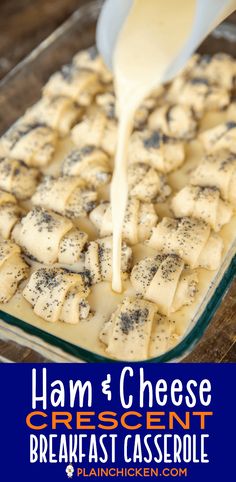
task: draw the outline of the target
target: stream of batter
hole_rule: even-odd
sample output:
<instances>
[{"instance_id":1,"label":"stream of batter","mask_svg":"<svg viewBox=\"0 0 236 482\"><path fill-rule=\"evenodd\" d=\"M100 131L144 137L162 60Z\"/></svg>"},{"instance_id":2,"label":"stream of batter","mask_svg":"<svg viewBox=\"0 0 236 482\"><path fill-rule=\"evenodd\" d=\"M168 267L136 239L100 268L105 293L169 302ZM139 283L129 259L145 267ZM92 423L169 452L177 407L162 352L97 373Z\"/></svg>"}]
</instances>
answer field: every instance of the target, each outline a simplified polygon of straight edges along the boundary
<instances>
[{"instance_id":1,"label":"stream of batter","mask_svg":"<svg viewBox=\"0 0 236 482\"><path fill-rule=\"evenodd\" d=\"M164 74L186 41L191 30L196 6L196 0L178 0L178 12L176 12L176 0L134 0L131 10L119 36L114 55L115 88L117 100L117 111L119 118L118 137L114 171L111 188L111 198L113 233L113 253L112 266L113 270L112 289L116 292L122 292L121 263L122 230L128 196L127 165L127 152L129 140L133 127L135 111L142 102L154 89L163 82Z\"/></svg>"}]
</instances>

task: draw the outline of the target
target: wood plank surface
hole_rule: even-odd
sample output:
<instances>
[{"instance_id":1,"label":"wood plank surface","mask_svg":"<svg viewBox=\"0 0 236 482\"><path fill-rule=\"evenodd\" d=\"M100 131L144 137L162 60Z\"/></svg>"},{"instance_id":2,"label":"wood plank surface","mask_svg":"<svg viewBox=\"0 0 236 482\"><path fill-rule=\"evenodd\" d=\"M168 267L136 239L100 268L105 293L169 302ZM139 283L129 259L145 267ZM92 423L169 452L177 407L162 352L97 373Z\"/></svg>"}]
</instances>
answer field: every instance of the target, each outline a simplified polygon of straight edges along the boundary
<instances>
[{"instance_id":1,"label":"wood plank surface","mask_svg":"<svg viewBox=\"0 0 236 482\"><path fill-rule=\"evenodd\" d=\"M77 8L86 2L86 0L1 0L0 5L0 78L3 78L12 68L57 27ZM236 281L234 281L200 342L197 345L190 355L185 358L184 362L236 362ZM48 360L35 351L17 344L11 341L0 340L0 355L3 360L7 360L15 362L44 362ZM236 23L236 14L233 14L230 20Z\"/></svg>"},{"instance_id":2,"label":"wood plank surface","mask_svg":"<svg viewBox=\"0 0 236 482\"><path fill-rule=\"evenodd\" d=\"M74 10L84 3L86 3L86 0L0 0L0 79L29 53L35 47L72 14Z\"/></svg>"}]
</instances>

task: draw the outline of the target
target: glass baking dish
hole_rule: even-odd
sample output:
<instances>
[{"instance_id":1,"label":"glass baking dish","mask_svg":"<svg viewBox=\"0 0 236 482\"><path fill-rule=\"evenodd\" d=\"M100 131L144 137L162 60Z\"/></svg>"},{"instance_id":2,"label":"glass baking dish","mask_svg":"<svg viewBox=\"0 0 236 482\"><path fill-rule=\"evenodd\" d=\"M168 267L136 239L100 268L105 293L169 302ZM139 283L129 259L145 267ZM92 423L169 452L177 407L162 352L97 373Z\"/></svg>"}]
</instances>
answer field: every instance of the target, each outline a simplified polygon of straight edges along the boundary
<instances>
[{"instance_id":1,"label":"glass baking dish","mask_svg":"<svg viewBox=\"0 0 236 482\"><path fill-rule=\"evenodd\" d=\"M72 57L78 50L94 45L96 20L102 4L101 0L95 0L88 3L80 8L60 27L34 50L6 76L0 84L0 135L30 106L39 99L41 89L51 74L70 61ZM207 294L201 303L187 330L178 345L162 355L148 360L148 362L161 362L178 361L188 354L203 334L233 279L236 271L236 238L223 261L222 265L214 280L210 285ZM74 356L89 362L97 362L114 361L98 353L90 351L74 343L73 333L69 342L64 335L66 330L74 328L60 328L56 333L52 333L49 324L45 322L42 327L33 322L27 322L4 311L0 311L0 317L9 324L17 326L31 334L39 337L50 344L61 348ZM213 53L221 51L234 55L236 47L236 26L225 22L210 35L198 50L202 53Z\"/></svg>"}]
</instances>

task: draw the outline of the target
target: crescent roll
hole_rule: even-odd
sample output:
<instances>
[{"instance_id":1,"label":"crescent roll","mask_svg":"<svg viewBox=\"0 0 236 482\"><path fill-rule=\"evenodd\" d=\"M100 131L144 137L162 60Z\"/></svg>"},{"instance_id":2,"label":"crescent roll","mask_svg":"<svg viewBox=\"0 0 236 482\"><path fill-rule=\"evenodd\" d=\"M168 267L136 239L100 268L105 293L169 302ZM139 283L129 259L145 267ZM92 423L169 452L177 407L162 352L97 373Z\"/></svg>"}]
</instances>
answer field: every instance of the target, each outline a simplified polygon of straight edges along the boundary
<instances>
[{"instance_id":1,"label":"crescent roll","mask_svg":"<svg viewBox=\"0 0 236 482\"><path fill-rule=\"evenodd\" d=\"M97 200L97 194L95 190L87 185L86 182L79 177L74 177L64 176L56 178L50 176L46 176L38 187L32 198L33 204L44 208L53 210L58 213L71 218L76 218L85 216L96 206Z\"/></svg>"},{"instance_id":2,"label":"crescent roll","mask_svg":"<svg viewBox=\"0 0 236 482\"><path fill-rule=\"evenodd\" d=\"M171 194L171 189L167 182L166 178L163 174L157 173L159 172L147 164L143 163L135 163L128 166L128 181L129 193L130 197L134 197L138 199L143 202L162 202Z\"/></svg>"},{"instance_id":3,"label":"crescent roll","mask_svg":"<svg viewBox=\"0 0 236 482\"><path fill-rule=\"evenodd\" d=\"M211 85L217 85L222 87L230 91L235 86L236 64L235 59L231 56L225 53L218 53L214 55L195 55L195 61L189 73L193 77L198 77L207 79L208 83Z\"/></svg>"},{"instance_id":4,"label":"crescent roll","mask_svg":"<svg viewBox=\"0 0 236 482\"><path fill-rule=\"evenodd\" d=\"M1 146L5 155L15 159L23 161L28 167L42 167L47 165L51 160L54 153L57 141L57 135L55 131L45 124L41 122L30 122L26 119L22 118L10 127L10 128L2 137L0 141Z\"/></svg>"},{"instance_id":5,"label":"crescent roll","mask_svg":"<svg viewBox=\"0 0 236 482\"><path fill-rule=\"evenodd\" d=\"M87 241L87 234L74 227L73 223L68 219L53 212L36 207L22 218L20 223L16 224L12 233L12 237L21 247L25 254L31 258L43 263L48 264L58 263L72 265L80 260L81 254Z\"/></svg>"},{"instance_id":6,"label":"crescent roll","mask_svg":"<svg viewBox=\"0 0 236 482\"><path fill-rule=\"evenodd\" d=\"M201 133L199 136L199 138L202 143L204 148L207 153L213 153L223 149L227 149L231 152L236 153L236 121L228 121L218 125Z\"/></svg>"},{"instance_id":7,"label":"crescent roll","mask_svg":"<svg viewBox=\"0 0 236 482\"><path fill-rule=\"evenodd\" d=\"M184 139L188 140L193 138L196 134L198 126L198 122L194 112L192 108L188 105L174 104L170 104L166 104L158 107L153 111L149 117L148 121L148 125L150 129L154 130L161 130L165 135L179 139Z\"/></svg>"},{"instance_id":8,"label":"crescent roll","mask_svg":"<svg viewBox=\"0 0 236 482\"><path fill-rule=\"evenodd\" d=\"M111 179L112 172L112 168L110 160L106 153L102 150L93 146L86 146L76 149L75 149L67 156L63 162L62 169L62 174L69 176L79 176L92 186L96 188L109 183Z\"/></svg>"},{"instance_id":9,"label":"crescent roll","mask_svg":"<svg viewBox=\"0 0 236 482\"><path fill-rule=\"evenodd\" d=\"M24 200L32 196L36 188L39 175L38 169L28 167L21 161L4 157L6 158L0 158L0 188L14 195L18 200Z\"/></svg>"},{"instance_id":10,"label":"crescent roll","mask_svg":"<svg viewBox=\"0 0 236 482\"><path fill-rule=\"evenodd\" d=\"M190 179L191 184L196 186L217 188L220 192L222 199L229 202L235 207L236 205L236 154L223 150L207 156L204 159L194 171L191 176Z\"/></svg>"},{"instance_id":11,"label":"crescent roll","mask_svg":"<svg viewBox=\"0 0 236 482\"><path fill-rule=\"evenodd\" d=\"M226 88L218 85L211 85L207 78L203 77L194 77L186 79L183 75L180 75L175 78L171 84L167 96L167 102L184 105L190 107L194 112L197 118L201 118L204 113L209 110L223 109L228 106L230 99L230 94Z\"/></svg>"},{"instance_id":12,"label":"crescent roll","mask_svg":"<svg viewBox=\"0 0 236 482\"><path fill-rule=\"evenodd\" d=\"M95 47L91 47L91 48L84 50L78 52L73 58L73 63L77 68L82 69L90 70L96 73L103 83L107 83L105 84L112 82L112 78L113 78L112 74L106 66L102 58L98 53L97 49Z\"/></svg>"},{"instance_id":13,"label":"crescent roll","mask_svg":"<svg viewBox=\"0 0 236 482\"><path fill-rule=\"evenodd\" d=\"M5 303L9 301L15 293L20 282L24 280L27 276L29 271L28 266L22 258L20 248L16 244L8 240L0 241L0 302Z\"/></svg>"},{"instance_id":14,"label":"crescent roll","mask_svg":"<svg viewBox=\"0 0 236 482\"><path fill-rule=\"evenodd\" d=\"M144 298L157 304L158 310L161 314L167 315L179 309L183 306L192 303L196 292L198 279L196 273L185 268L184 261L174 254L168 255L158 255L154 257L148 257L142 260L133 267L131 274L131 282L137 295L142 295Z\"/></svg>"},{"instance_id":15,"label":"crescent roll","mask_svg":"<svg viewBox=\"0 0 236 482\"><path fill-rule=\"evenodd\" d=\"M171 204L172 211L177 218L188 216L205 221L214 231L218 231L226 224L230 221L233 211L231 206L220 198L220 191L215 187L207 187L193 186L186 186L173 197Z\"/></svg>"},{"instance_id":16,"label":"crescent roll","mask_svg":"<svg viewBox=\"0 0 236 482\"><path fill-rule=\"evenodd\" d=\"M0 234L4 239L8 239L11 237L11 233L15 225L19 220L23 213L23 211L17 204L16 198L13 195L1 190L0 191Z\"/></svg>"},{"instance_id":17,"label":"crescent roll","mask_svg":"<svg viewBox=\"0 0 236 482\"><path fill-rule=\"evenodd\" d=\"M80 274L71 273L62 269L54 268L41 268L33 272L26 286L23 291L23 296L33 307L34 313L49 322L62 321L66 323L75 324L88 317L90 310L89 304L86 299L89 293L89 289L85 287L83 279Z\"/></svg>"},{"instance_id":18,"label":"crescent roll","mask_svg":"<svg viewBox=\"0 0 236 482\"><path fill-rule=\"evenodd\" d=\"M115 154L116 145L117 141L117 120L106 115L105 111L97 107L92 107L86 114L86 115L78 124L73 127L72 132L72 140L76 146L81 147L89 145L101 148L109 155L112 156Z\"/></svg>"},{"instance_id":19,"label":"crescent roll","mask_svg":"<svg viewBox=\"0 0 236 482\"><path fill-rule=\"evenodd\" d=\"M175 219L165 217L153 230L149 241L148 242L149 246L165 254L176 254L181 258L192 268L201 267L210 270L216 270L219 266L221 261L223 246L223 242L219 235L211 234L210 227L204 222L190 217L186 217Z\"/></svg>"},{"instance_id":20,"label":"crescent roll","mask_svg":"<svg viewBox=\"0 0 236 482\"><path fill-rule=\"evenodd\" d=\"M128 201L123 228L123 240L132 245L145 240L149 238L152 229L156 224L158 219L153 204L149 203L142 203L137 199L133 198ZM100 237L109 236L112 234L112 221L111 206L107 201L98 205L89 215L90 219L97 229L98 229Z\"/></svg>"},{"instance_id":21,"label":"crescent roll","mask_svg":"<svg viewBox=\"0 0 236 482\"><path fill-rule=\"evenodd\" d=\"M135 163L139 162L146 163L163 173L168 173L178 168L183 164L185 157L185 153L184 144L179 140L165 135L158 131L144 130L146 131L137 131L133 133L130 139L128 154L129 163Z\"/></svg>"},{"instance_id":22,"label":"crescent roll","mask_svg":"<svg viewBox=\"0 0 236 482\"><path fill-rule=\"evenodd\" d=\"M149 355L149 345L152 328L156 312L156 308L155 304L142 299L131 297L126 297L118 306L111 316L110 320L104 326L100 335L101 340L106 344L106 352L113 357L122 360L133 361L147 359Z\"/></svg>"},{"instance_id":23,"label":"crescent roll","mask_svg":"<svg viewBox=\"0 0 236 482\"><path fill-rule=\"evenodd\" d=\"M91 104L95 95L103 89L96 73L90 70L77 68L73 63L68 65L64 65L61 70L53 74L43 88L43 95L51 97L60 96L65 96L70 98L77 102L81 106L87 106Z\"/></svg>"},{"instance_id":24,"label":"crescent roll","mask_svg":"<svg viewBox=\"0 0 236 482\"><path fill-rule=\"evenodd\" d=\"M90 242L87 246L85 253L85 271L91 284L94 284L103 281L112 281L112 237L105 237ZM122 244L121 259L121 265L123 276L127 275L127 273L130 269L131 262L132 256L132 250L124 243Z\"/></svg>"},{"instance_id":25,"label":"crescent roll","mask_svg":"<svg viewBox=\"0 0 236 482\"><path fill-rule=\"evenodd\" d=\"M42 122L58 132L61 137L65 136L69 133L71 129L78 121L82 117L83 113L83 109L72 99L68 97L60 95L62 96L57 96L49 97L45 96L33 106L26 111L25 117L30 120L36 122Z\"/></svg>"}]
</instances>

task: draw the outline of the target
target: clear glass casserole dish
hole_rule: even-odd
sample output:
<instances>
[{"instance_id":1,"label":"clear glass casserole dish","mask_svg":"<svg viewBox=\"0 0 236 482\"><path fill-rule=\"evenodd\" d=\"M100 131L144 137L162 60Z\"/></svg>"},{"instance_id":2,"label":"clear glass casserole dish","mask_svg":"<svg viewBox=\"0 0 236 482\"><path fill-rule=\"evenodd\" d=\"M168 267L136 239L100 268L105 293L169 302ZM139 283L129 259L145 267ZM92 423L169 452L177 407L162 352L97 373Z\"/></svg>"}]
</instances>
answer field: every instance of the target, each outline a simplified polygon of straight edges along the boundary
<instances>
[{"instance_id":1,"label":"clear glass casserole dish","mask_svg":"<svg viewBox=\"0 0 236 482\"><path fill-rule=\"evenodd\" d=\"M94 45L96 20L102 4L100 0L89 2L76 11L71 17L48 38L44 41L23 61L14 68L3 80L0 84L0 135L18 118L22 115L29 106L39 99L41 89L51 74L70 61L72 57L78 50ZM234 277L236 269L236 238L227 253L220 269L210 285L206 295L199 306L197 312L192 319L187 330L179 343L172 349L160 356L147 360L149 362L161 362L178 361L188 354L201 337L220 303ZM41 324L30 320L25 321L19 317L14 316L6 311L0 311L0 316L4 321L17 326L31 334L39 337L49 343L59 347L77 357L90 362L97 362L114 361L99 352L88 350L89 340L81 340L81 347L74 342L78 337L73 332L74 328L61 326L57 329L52 330L49 324L45 322ZM212 35L203 43L199 50L202 53L215 53L222 50L234 56L236 44L236 26L224 23L214 31ZM72 331L68 337L68 330Z\"/></svg>"}]
</instances>

